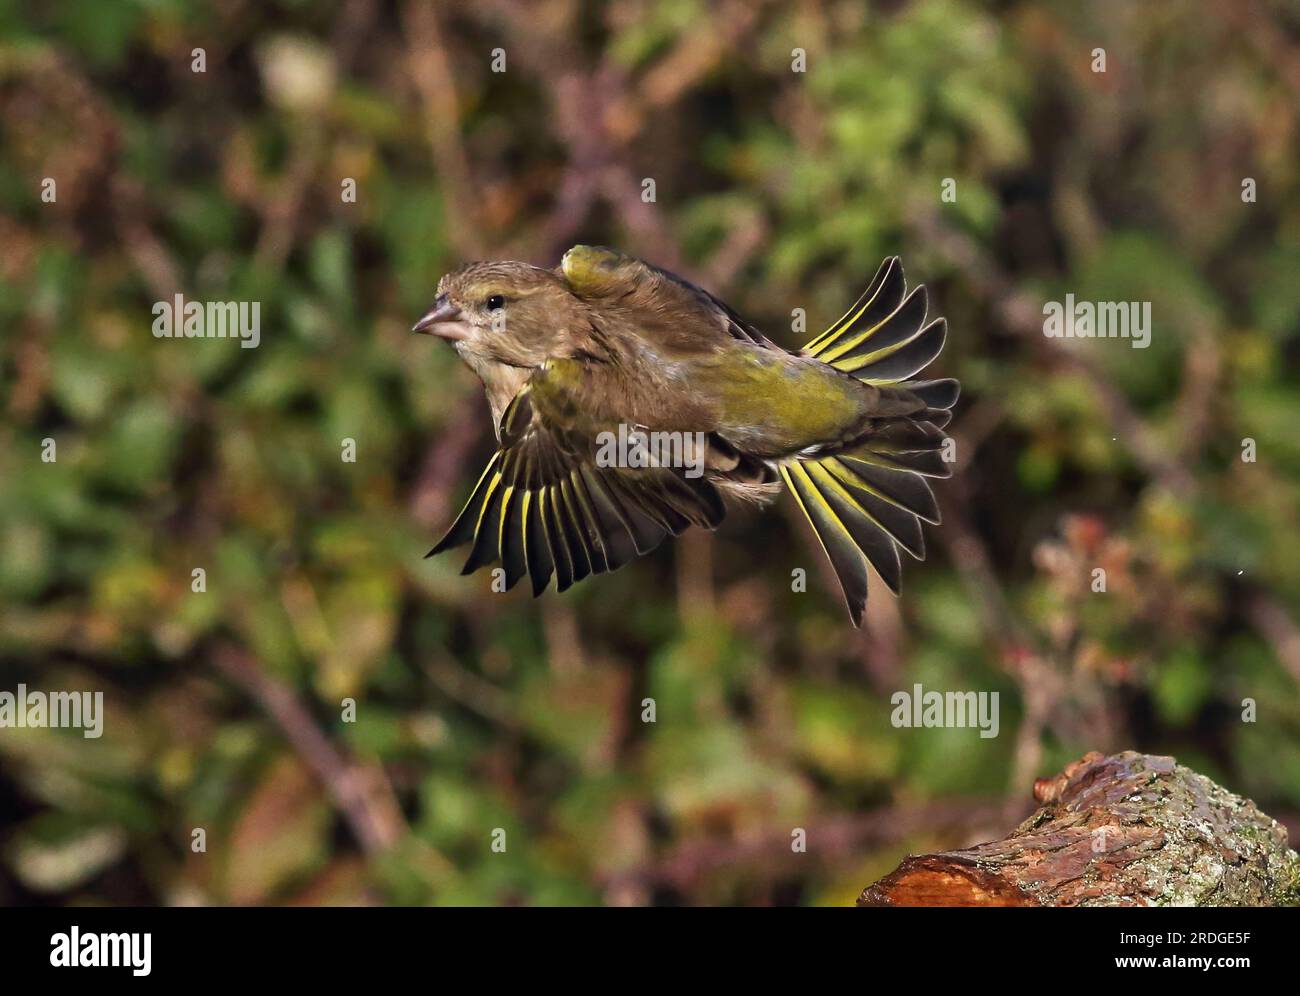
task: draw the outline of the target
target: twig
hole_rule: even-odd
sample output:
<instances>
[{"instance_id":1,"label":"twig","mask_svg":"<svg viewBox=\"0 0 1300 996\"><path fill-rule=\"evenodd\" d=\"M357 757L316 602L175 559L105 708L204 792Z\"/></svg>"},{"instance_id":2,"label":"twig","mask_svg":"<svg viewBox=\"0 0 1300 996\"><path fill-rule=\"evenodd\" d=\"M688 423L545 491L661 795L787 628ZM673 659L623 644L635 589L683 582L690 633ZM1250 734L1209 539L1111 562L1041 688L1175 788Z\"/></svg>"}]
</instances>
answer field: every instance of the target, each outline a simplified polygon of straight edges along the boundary
<instances>
[{"instance_id":1,"label":"twig","mask_svg":"<svg viewBox=\"0 0 1300 996\"><path fill-rule=\"evenodd\" d=\"M155 299L169 301L176 294L182 292L182 278L179 266L169 251L144 220L148 213L144 191L136 181L117 175L111 182L112 195L110 201L113 220L128 256Z\"/></svg>"},{"instance_id":2,"label":"twig","mask_svg":"<svg viewBox=\"0 0 1300 996\"><path fill-rule=\"evenodd\" d=\"M324 143L320 125L314 121L304 121L300 132L296 137L288 166L283 177L272 190L263 192L259 208L263 222L252 254L255 273L276 275L282 271L296 240L296 231L307 189L316 175L317 165Z\"/></svg>"},{"instance_id":3,"label":"twig","mask_svg":"<svg viewBox=\"0 0 1300 996\"><path fill-rule=\"evenodd\" d=\"M1300 683L1300 629L1279 602L1266 593L1258 591L1251 595L1247 603L1247 613L1254 626L1271 645L1278 658L1297 683Z\"/></svg>"},{"instance_id":4,"label":"twig","mask_svg":"<svg viewBox=\"0 0 1300 996\"><path fill-rule=\"evenodd\" d=\"M519 724L510 696L499 688L465 668L446 655L436 655L425 666L425 671L436 687L453 700L497 724L512 729L517 728Z\"/></svg>"},{"instance_id":5,"label":"twig","mask_svg":"<svg viewBox=\"0 0 1300 996\"><path fill-rule=\"evenodd\" d=\"M247 651L232 645L221 645L211 654L214 666L258 703L276 723L291 745L320 781L365 851L376 854L387 850L406 834L407 828L391 787L381 769L376 766L364 766L348 758L324 733L290 687L266 674Z\"/></svg>"},{"instance_id":6,"label":"twig","mask_svg":"<svg viewBox=\"0 0 1300 996\"><path fill-rule=\"evenodd\" d=\"M437 9L424 0L411 0L402 8L402 19L408 40L407 62L424 108L424 125L440 183L448 201L446 215L458 221L448 227L448 233L460 254L470 259L482 257L484 246L468 160L459 136L460 106L455 78L444 42Z\"/></svg>"},{"instance_id":7,"label":"twig","mask_svg":"<svg viewBox=\"0 0 1300 996\"><path fill-rule=\"evenodd\" d=\"M545 600L542 606L542 617L549 667L557 675L571 677L582 672L588 665L577 618L571 603L559 598Z\"/></svg>"},{"instance_id":8,"label":"twig","mask_svg":"<svg viewBox=\"0 0 1300 996\"><path fill-rule=\"evenodd\" d=\"M823 819L816 816L803 821L808 844L806 855L792 852L790 829L783 829L737 841L715 840L695 841L682 845L658 861L603 876L602 883L607 890L668 886L684 892L696 890L701 879L720 869L749 874L772 875L775 867L788 868L790 862L807 859L828 861L852 854L864 847L885 847L918 833L939 834L961 840L1001 819L1001 803L985 799L961 799L953 801L893 806L861 815Z\"/></svg>"}]
</instances>

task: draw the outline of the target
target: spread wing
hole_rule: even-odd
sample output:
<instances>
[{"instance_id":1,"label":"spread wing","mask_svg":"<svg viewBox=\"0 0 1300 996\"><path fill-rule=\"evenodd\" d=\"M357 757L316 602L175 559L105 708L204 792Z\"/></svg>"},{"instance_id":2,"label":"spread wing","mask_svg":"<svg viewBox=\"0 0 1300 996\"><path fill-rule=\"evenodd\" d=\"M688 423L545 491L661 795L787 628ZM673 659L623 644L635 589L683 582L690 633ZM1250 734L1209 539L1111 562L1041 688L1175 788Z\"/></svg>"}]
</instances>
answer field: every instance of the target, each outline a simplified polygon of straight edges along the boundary
<instances>
[{"instance_id":1,"label":"spread wing","mask_svg":"<svg viewBox=\"0 0 1300 996\"><path fill-rule=\"evenodd\" d=\"M561 261L560 272L574 293L585 299L600 298L636 309L652 324L656 315L667 313L677 317L680 322L685 315L691 331L703 337L721 332L731 337L763 348L782 349L723 302L704 289L669 271L609 248L578 245L567 251Z\"/></svg>"},{"instance_id":2,"label":"spread wing","mask_svg":"<svg viewBox=\"0 0 1300 996\"><path fill-rule=\"evenodd\" d=\"M427 557L466 543L472 544L463 575L499 559L504 569L507 590L528 574L535 596L545 589L554 573L559 592L586 576L614 570L657 547L668 534L677 535L692 525L715 529L725 514L717 489L702 478L688 478L681 469L604 467L597 464L598 440L592 430L564 421L565 399L555 396L564 389L540 367L503 413L500 428L501 448L494 454L457 519Z\"/></svg>"}]
</instances>

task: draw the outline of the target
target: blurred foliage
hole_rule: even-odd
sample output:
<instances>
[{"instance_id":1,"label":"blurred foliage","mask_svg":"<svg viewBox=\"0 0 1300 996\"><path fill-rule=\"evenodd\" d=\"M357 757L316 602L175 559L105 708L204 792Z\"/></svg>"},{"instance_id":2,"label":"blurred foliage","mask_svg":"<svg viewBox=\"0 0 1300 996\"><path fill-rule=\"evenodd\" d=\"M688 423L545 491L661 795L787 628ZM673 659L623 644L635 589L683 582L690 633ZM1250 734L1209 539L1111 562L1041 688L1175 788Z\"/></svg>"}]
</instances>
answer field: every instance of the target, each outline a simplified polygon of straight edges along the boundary
<instances>
[{"instance_id":1,"label":"blurred foliage","mask_svg":"<svg viewBox=\"0 0 1300 996\"><path fill-rule=\"evenodd\" d=\"M71 730L0 730L0 901L10 903L844 903L907 851L1001 834L1027 805L1030 781L1091 748L1171 752L1286 820L1300 811L1300 374L1300 19L1293 4L851 0L781 4L692 0L451 4L61 0L41 5L0 0L0 688L102 689L107 717L98 741ZM811 333L837 316L885 254L898 252L951 324L943 367L966 385L955 423L960 474L939 488L946 519L897 599L875 592L865 635L853 632L802 528L782 513L735 515L717 535L691 537L564 595L492 594L489 574L459 578L455 558L420 559L476 478L492 437L479 387L442 344L407 334L444 271L471 257L515 257L549 265L574 241L609 243L691 274L792 348L791 309L806 308ZM1153 344L1048 341L1034 329L1042 302L1064 297L1152 302ZM177 295L261 303L261 346L151 336L151 305ZM999 692L1002 731L894 729L889 696L913 687ZM793 829L807 830L808 853L791 853ZM808 592L790 591L794 568L808 570Z\"/></svg>"}]
</instances>

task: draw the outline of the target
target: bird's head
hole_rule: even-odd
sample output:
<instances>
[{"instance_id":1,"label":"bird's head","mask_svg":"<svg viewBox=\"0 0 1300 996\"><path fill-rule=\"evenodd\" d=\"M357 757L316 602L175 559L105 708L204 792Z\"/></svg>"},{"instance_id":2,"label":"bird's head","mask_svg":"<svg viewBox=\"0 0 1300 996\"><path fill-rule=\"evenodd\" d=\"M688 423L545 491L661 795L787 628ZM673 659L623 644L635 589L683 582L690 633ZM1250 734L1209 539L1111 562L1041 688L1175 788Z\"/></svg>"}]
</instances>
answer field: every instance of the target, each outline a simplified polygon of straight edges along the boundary
<instances>
[{"instance_id":1,"label":"bird's head","mask_svg":"<svg viewBox=\"0 0 1300 996\"><path fill-rule=\"evenodd\" d=\"M533 369L555 353L558 343L578 316L580 302L571 294L565 281L553 271L518 262L475 262L445 275L439 282L434 306L412 327L415 332L435 335L451 341L459 353L472 367L480 360Z\"/></svg>"},{"instance_id":2,"label":"bird's head","mask_svg":"<svg viewBox=\"0 0 1300 996\"><path fill-rule=\"evenodd\" d=\"M436 335L451 342L463 361L481 378L496 408L496 396L510 398L532 371L550 357L562 354L564 343L581 319L582 305L557 273L521 262L475 262L441 277L433 307L412 327L415 332Z\"/></svg>"}]
</instances>

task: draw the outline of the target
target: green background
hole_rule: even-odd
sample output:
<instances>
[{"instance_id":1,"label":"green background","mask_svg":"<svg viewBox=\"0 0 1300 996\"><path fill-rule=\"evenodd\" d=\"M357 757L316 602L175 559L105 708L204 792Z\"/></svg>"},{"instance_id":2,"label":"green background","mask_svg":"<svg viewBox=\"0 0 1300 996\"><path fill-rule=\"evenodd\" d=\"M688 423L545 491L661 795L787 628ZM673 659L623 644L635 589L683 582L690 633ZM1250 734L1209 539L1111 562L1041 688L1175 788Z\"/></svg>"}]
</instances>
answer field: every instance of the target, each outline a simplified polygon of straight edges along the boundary
<instances>
[{"instance_id":1,"label":"green background","mask_svg":"<svg viewBox=\"0 0 1300 996\"><path fill-rule=\"evenodd\" d=\"M338 3L0 1L0 688L102 690L107 714L101 740L70 730L0 730L0 903L846 903L906 853L1001 836L1030 808L1030 784L1090 749L1172 753L1295 826L1300 809L1300 173L1300 14L1287 2L624 2ZM693 277L791 348L833 321L892 252L951 325L941 372L961 377L956 476L938 487L945 525L929 532L930 560L907 565L901 600L876 590L858 634L788 498L563 594L492 593L488 572L460 578L457 555L423 560L490 455L491 429L479 386L443 343L408 333L444 271L472 258L517 258L552 266L573 242L608 243ZM1065 296L1152 303L1152 346L1045 339L1041 305ZM153 338L151 306L174 296L261 302L261 344ZM894 729L888 697L914 685L1000 693L1001 731ZM806 309L807 334L790 331L792 309Z\"/></svg>"}]
</instances>

